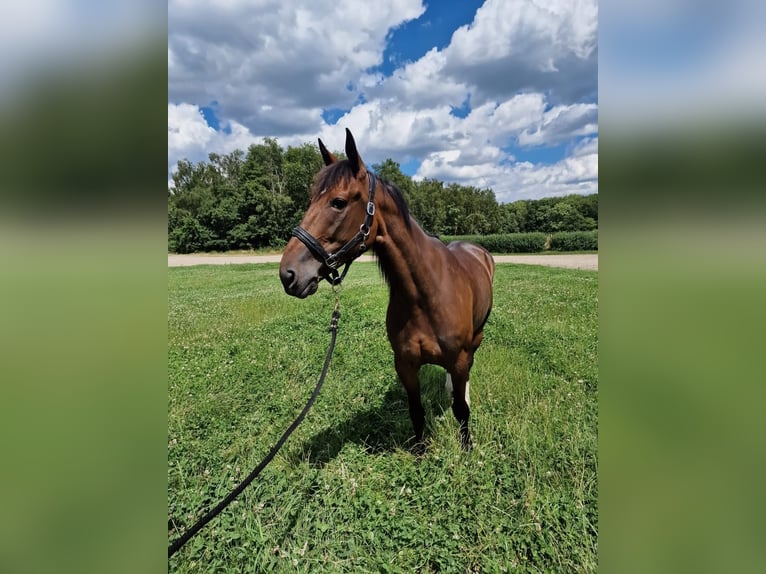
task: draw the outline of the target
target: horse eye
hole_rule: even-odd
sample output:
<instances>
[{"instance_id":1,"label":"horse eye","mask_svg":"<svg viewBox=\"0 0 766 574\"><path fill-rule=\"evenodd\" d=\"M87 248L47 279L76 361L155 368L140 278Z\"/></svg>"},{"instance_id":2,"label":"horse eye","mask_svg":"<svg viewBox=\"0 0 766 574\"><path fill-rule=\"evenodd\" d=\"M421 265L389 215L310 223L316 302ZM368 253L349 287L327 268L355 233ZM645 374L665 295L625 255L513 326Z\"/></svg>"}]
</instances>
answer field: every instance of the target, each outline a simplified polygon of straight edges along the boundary
<instances>
[{"instance_id":1,"label":"horse eye","mask_svg":"<svg viewBox=\"0 0 766 574\"><path fill-rule=\"evenodd\" d=\"M346 207L347 203L346 201L340 198L334 198L330 203L331 207L340 210L344 209Z\"/></svg>"}]
</instances>

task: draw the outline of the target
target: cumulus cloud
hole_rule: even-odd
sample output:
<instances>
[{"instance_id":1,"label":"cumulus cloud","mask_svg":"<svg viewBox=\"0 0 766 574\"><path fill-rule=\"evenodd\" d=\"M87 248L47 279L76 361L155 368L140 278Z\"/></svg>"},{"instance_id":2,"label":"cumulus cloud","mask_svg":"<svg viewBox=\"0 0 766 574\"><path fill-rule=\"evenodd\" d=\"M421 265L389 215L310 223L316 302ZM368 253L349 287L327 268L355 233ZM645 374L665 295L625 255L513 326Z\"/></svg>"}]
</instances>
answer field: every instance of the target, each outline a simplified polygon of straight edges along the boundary
<instances>
[{"instance_id":1,"label":"cumulus cloud","mask_svg":"<svg viewBox=\"0 0 766 574\"><path fill-rule=\"evenodd\" d=\"M583 139L575 145L570 156L577 157L588 155L592 155L597 156L598 152L598 137L588 137Z\"/></svg>"},{"instance_id":2,"label":"cumulus cloud","mask_svg":"<svg viewBox=\"0 0 766 574\"><path fill-rule=\"evenodd\" d=\"M350 127L362 146L367 145L374 159L393 157L404 163L413 158L424 160L416 177L433 177L493 188L500 200L514 195L511 185L519 186L519 193L538 197L572 192L589 193L597 191L597 153L569 158L550 165L516 164L508 147L555 146L598 132L598 106L595 101L597 78L597 6L595 0L569 1L489 0L478 10L472 24L457 29L446 49L432 49L421 58L394 71L391 76L374 78L367 91L372 100L350 110L337 124ZM458 107L468 99L474 107L464 119L451 114L452 107Z\"/></svg>"},{"instance_id":3,"label":"cumulus cloud","mask_svg":"<svg viewBox=\"0 0 766 574\"><path fill-rule=\"evenodd\" d=\"M476 86L476 99L494 98L518 91L548 92L556 102L577 100L595 95L597 84L597 2L592 0L488 0L479 9L472 24L460 28L453 34L452 41L445 51L448 60L443 73L449 78L459 78Z\"/></svg>"},{"instance_id":4,"label":"cumulus cloud","mask_svg":"<svg viewBox=\"0 0 766 574\"><path fill-rule=\"evenodd\" d=\"M536 125L528 127L519 136L519 145L553 145L570 140L573 137L591 134L597 132L597 104L574 104L569 106L558 106L544 113Z\"/></svg>"},{"instance_id":5,"label":"cumulus cloud","mask_svg":"<svg viewBox=\"0 0 766 574\"><path fill-rule=\"evenodd\" d=\"M470 87L463 81L449 77L444 74L447 58L444 52L433 48L416 62L409 62L393 72L392 76L381 80L367 90L372 97L387 99L395 98L401 105L408 106L426 107L444 105L460 106L470 92Z\"/></svg>"},{"instance_id":6,"label":"cumulus cloud","mask_svg":"<svg viewBox=\"0 0 766 574\"><path fill-rule=\"evenodd\" d=\"M382 97L397 97L405 106L415 101L419 106L446 102L458 106L469 93L475 103L499 100L518 92L546 93L555 104L594 98L597 90L597 2L593 0L487 0L478 10L473 22L456 30L449 45L443 50L432 49L417 61L406 64L370 93Z\"/></svg>"},{"instance_id":7,"label":"cumulus cloud","mask_svg":"<svg viewBox=\"0 0 766 574\"><path fill-rule=\"evenodd\" d=\"M393 157L402 162L412 158L424 158L413 179L433 178L484 188L491 187L501 202L578 193L593 193L597 191L598 163L597 137L586 137L573 147L567 157L552 164L543 165L526 162L515 162L513 154L505 150L507 143L515 137L529 144L553 144L568 140L575 135L596 133L590 106L559 106L545 112L546 102L541 95L519 95L499 105L490 103L475 109L466 118L458 118L450 114L449 107L415 111L397 109L393 101L388 108L380 102L368 103L356 107L339 122L353 130L363 158L370 163ZM322 138L327 143L342 143L342 134L335 126L324 128Z\"/></svg>"},{"instance_id":8,"label":"cumulus cloud","mask_svg":"<svg viewBox=\"0 0 766 574\"><path fill-rule=\"evenodd\" d=\"M276 137L293 133L299 121L304 131L320 129L322 108L352 106L358 95L353 85L367 69L380 63L389 29L421 15L425 9L420 0L395 0L367 4L362 11L354 0L319 0L299 5L273 0L243 1L171 0L168 7L169 21L169 99L175 103L184 102L204 105L214 100L220 101L220 111L226 118L235 118L255 132L267 132ZM273 109L264 109L263 104L271 105Z\"/></svg>"},{"instance_id":9,"label":"cumulus cloud","mask_svg":"<svg viewBox=\"0 0 766 574\"><path fill-rule=\"evenodd\" d=\"M486 0L471 23L456 30L447 46L433 49L387 74L378 71L392 29L423 14L426 6L419 0L394 0L369 4L362 11L352 0L323 0L298 6L271 0L247 1L171 0L169 6L169 165L181 157L204 158L208 152L242 148L266 136L277 137L282 145L297 145L320 137L332 149L342 149L344 127L352 129L365 162L376 163L390 157L401 163L420 162L416 178L431 177L494 189L499 200L597 191L597 156L598 106L596 102L597 10L596 0ZM516 161L513 149L562 145L574 141L563 160L543 165ZM217 100L217 112L229 134L208 127L198 108ZM327 108L349 110L330 126L321 115Z\"/></svg>"},{"instance_id":10,"label":"cumulus cloud","mask_svg":"<svg viewBox=\"0 0 766 574\"><path fill-rule=\"evenodd\" d=\"M492 188L499 202L509 202L524 199L538 199L543 197L558 196L576 193L581 194L597 192L598 164L597 145L593 145L593 141L589 141L573 154L553 164L535 164L528 162L498 163L493 161L461 163L461 152L455 150L430 154L422 163L414 179L434 178L482 188Z\"/></svg>"},{"instance_id":11,"label":"cumulus cloud","mask_svg":"<svg viewBox=\"0 0 766 574\"><path fill-rule=\"evenodd\" d=\"M227 122L228 133L216 130L209 126L203 116L199 107L188 103L176 104L169 103L168 108L168 167L169 173L175 170L178 160L185 159L195 162L207 160L209 153L218 153L225 154L238 149L245 149L258 139L245 126L234 121Z\"/></svg>"},{"instance_id":12,"label":"cumulus cloud","mask_svg":"<svg viewBox=\"0 0 766 574\"><path fill-rule=\"evenodd\" d=\"M502 147L512 142L522 146L537 145L556 145L575 137L597 133L597 106L593 104L575 104L568 106L557 106L545 111L548 104L542 94L520 94L501 103L489 102L474 109L463 119L452 115L450 106L415 109L402 108L398 100L377 100L356 106L338 120L338 124L349 127L359 140L376 153L386 155L397 154L409 157L428 150L481 147L487 144ZM331 140L340 133L336 126L323 126L322 136Z\"/></svg>"}]
</instances>

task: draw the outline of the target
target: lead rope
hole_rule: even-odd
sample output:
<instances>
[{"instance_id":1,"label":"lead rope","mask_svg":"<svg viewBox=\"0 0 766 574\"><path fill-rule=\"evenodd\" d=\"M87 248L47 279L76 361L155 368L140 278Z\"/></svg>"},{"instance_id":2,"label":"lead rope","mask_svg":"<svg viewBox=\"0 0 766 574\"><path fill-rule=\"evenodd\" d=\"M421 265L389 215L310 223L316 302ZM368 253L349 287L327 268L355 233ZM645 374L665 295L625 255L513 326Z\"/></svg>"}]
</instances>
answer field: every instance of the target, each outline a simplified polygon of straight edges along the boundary
<instances>
[{"instance_id":1,"label":"lead rope","mask_svg":"<svg viewBox=\"0 0 766 574\"><path fill-rule=\"evenodd\" d=\"M333 291L335 302L331 320L328 330L331 334L331 340L320 376L316 386L306 405L296 419L284 433L260 464L214 508L209 511L177 539L169 545L168 554L169 559L187 542L194 536L209 522L228 506L262 471L274 457L292 433L299 425L305 417L319 394L328 370L330 361L334 350L340 316L339 305L340 285L333 285Z\"/></svg>"}]
</instances>

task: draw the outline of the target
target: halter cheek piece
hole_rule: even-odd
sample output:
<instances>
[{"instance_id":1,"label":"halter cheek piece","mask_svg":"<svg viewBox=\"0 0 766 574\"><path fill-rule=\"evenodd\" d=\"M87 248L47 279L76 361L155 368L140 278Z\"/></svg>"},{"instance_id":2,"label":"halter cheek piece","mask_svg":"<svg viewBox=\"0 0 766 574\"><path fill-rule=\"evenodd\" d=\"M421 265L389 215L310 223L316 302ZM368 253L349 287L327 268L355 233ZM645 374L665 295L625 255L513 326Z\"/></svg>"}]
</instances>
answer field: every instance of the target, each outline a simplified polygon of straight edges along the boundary
<instances>
[{"instance_id":1,"label":"halter cheek piece","mask_svg":"<svg viewBox=\"0 0 766 574\"><path fill-rule=\"evenodd\" d=\"M367 204L365 219L356 235L335 253L328 254L319 242L306 230L299 226L293 230L292 235L298 239L306 246L316 259L323 263L328 270L324 277L332 285L339 285L343 280L352 262L367 250L365 242L369 236L372 222L375 211L374 197L376 178L372 172L368 170L369 186L369 200ZM338 267L346 263L342 273L338 274Z\"/></svg>"}]
</instances>

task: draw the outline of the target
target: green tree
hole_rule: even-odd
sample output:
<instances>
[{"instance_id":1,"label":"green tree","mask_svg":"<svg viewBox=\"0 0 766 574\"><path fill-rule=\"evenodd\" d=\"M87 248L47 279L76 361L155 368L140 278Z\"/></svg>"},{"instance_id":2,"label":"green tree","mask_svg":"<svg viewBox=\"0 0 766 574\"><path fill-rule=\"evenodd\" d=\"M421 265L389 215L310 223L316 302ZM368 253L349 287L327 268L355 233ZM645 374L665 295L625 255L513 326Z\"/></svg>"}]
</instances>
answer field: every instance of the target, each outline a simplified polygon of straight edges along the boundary
<instances>
[{"instance_id":1,"label":"green tree","mask_svg":"<svg viewBox=\"0 0 766 574\"><path fill-rule=\"evenodd\" d=\"M550 209L549 218L550 231L569 231L582 230L585 223L584 219L580 213L571 202L559 201Z\"/></svg>"},{"instance_id":2,"label":"green tree","mask_svg":"<svg viewBox=\"0 0 766 574\"><path fill-rule=\"evenodd\" d=\"M323 164L318 148L310 143L283 150L274 138L265 138L262 143L251 145L246 152L236 150L228 154L209 153L208 160L196 163L180 160L172 176L173 184L168 190L168 249L183 252L284 245L309 204L312 180ZM499 205L492 190L427 179L416 183L402 172L399 164L390 158L372 167L379 176L400 188L408 201L412 215L427 232L450 235L594 230L598 228L598 195L574 195L536 200L525 200Z\"/></svg>"},{"instance_id":3,"label":"green tree","mask_svg":"<svg viewBox=\"0 0 766 574\"><path fill-rule=\"evenodd\" d=\"M283 169L283 151L274 138L264 138L263 144L253 144L249 147L242 169L242 173L245 185L274 193L280 193L284 192Z\"/></svg>"},{"instance_id":4,"label":"green tree","mask_svg":"<svg viewBox=\"0 0 766 574\"><path fill-rule=\"evenodd\" d=\"M373 171L381 178L397 186L403 192L405 199L409 202L411 199L414 186L411 178L401 172L400 164L389 158L379 164L372 164Z\"/></svg>"},{"instance_id":5,"label":"green tree","mask_svg":"<svg viewBox=\"0 0 766 574\"><path fill-rule=\"evenodd\" d=\"M234 248L257 248L267 246L282 246L290 235L293 209L292 200L286 195L273 193L261 190L249 192L240 212L240 223L233 227L228 236L230 245Z\"/></svg>"},{"instance_id":6,"label":"green tree","mask_svg":"<svg viewBox=\"0 0 766 574\"><path fill-rule=\"evenodd\" d=\"M179 253L191 253L206 250L210 237L208 230L203 226L193 217L186 215L182 220L179 226L173 229L169 237L169 248L173 251Z\"/></svg>"},{"instance_id":7,"label":"green tree","mask_svg":"<svg viewBox=\"0 0 766 574\"><path fill-rule=\"evenodd\" d=\"M228 154L222 155L213 153L209 154L209 159L211 164L219 174L220 178L220 188L223 195L231 196L236 194L242 182L245 153L241 150L235 150Z\"/></svg>"},{"instance_id":8,"label":"green tree","mask_svg":"<svg viewBox=\"0 0 766 574\"><path fill-rule=\"evenodd\" d=\"M442 182L435 179L425 179L413 185L410 207L413 216L427 232L437 235L446 233L447 208L444 193L444 187Z\"/></svg>"},{"instance_id":9,"label":"green tree","mask_svg":"<svg viewBox=\"0 0 766 574\"><path fill-rule=\"evenodd\" d=\"M298 147L289 147L283 157L284 189L285 193L290 197L299 217L308 206L310 198L310 191L314 176L323 166L321 155L317 147L308 143Z\"/></svg>"}]
</instances>

